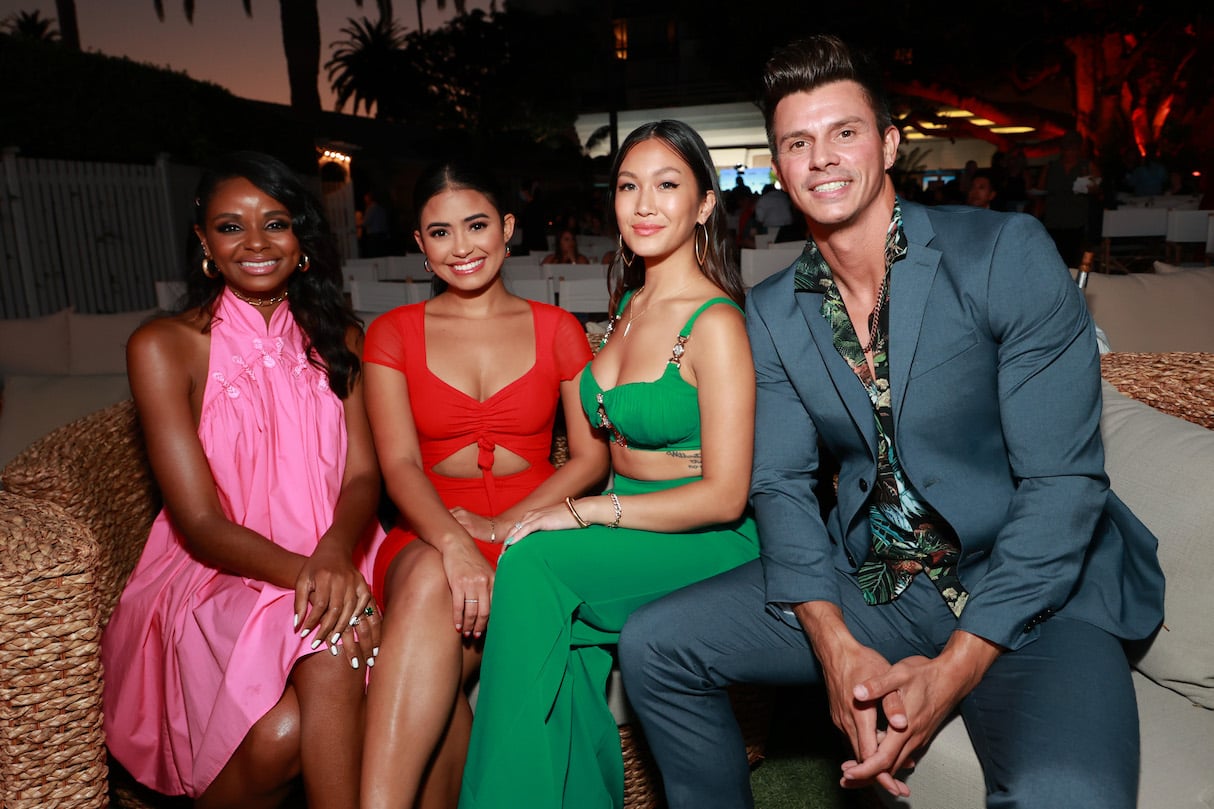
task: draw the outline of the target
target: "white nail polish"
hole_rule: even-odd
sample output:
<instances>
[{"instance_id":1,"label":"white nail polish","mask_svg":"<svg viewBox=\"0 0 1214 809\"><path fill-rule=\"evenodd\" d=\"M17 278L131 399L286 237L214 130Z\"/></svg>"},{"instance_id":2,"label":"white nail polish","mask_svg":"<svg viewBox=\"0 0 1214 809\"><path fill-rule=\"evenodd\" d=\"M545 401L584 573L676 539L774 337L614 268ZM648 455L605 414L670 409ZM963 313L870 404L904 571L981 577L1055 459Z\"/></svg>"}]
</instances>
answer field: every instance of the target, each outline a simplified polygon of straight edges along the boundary
<instances>
[{"instance_id":1,"label":"white nail polish","mask_svg":"<svg viewBox=\"0 0 1214 809\"><path fill-rule=\"evenodd\" d=\"M378 647L374 647L372 652L373 656L378 656L380 652L380 648Z\"/></svg>"},{"instance_id":2,"label":"white nail polish","mask_svg":"<svg viewBox=\"0 0 1214 809\"><path fill-rule=\"evenodd\" d=\"M330 641L331 644L336 644L341 637L340 633L335 632Z\"/></svg>"},{"instance_id":3,"label":"white nail polish","mask_svg":"<svg viewBox=\"0 0 1214 809\"><path fill-rule=\"evenodd\" d=\"M366 663L368 667L373 667L375 664L375 659L373 656L367 658Z\"/></svg>"},{"instance_id":4,"label":"white nail polish","mask_svg":"<svg viewBox=\"0 0 1214 809\"><path fill-rule=\"evenodd\" d=\"M329 649L332 656L337 656L339 652L339 648L336 646L330 646Z\"/></svg>"},{"instance_id":5,"label":"white nail polish","mask_svg":"<svg viewBox=\"0 0 1214 809\"><path fill-rule=\"evenodd\" d=\"M311 649L315 650L321 645L322 641L319 637L313 641L311 645Z\"/></svg>"},{"instance_id":6,"label":"white nail polish","mask_svg":"<svg viewBox=\"0 0 1214 809\"><path fill-rule=\"evenodd\" d=\"M353 669L359 669L359 661L356 657L351 659L351 665Z\"/></svg>"},{"instance_id":7,"label":"white nail polish","mask_svg":"<svg viewBox=\"0 0 1214 809\"><path fill-rule=\"evenodd\" d=\"M300 637L302 638L306 638L309 633L310 633L311 629L305 629L300 632Z\"/></svg>"},{"instance_id":8,"label":"white nail polish","mask_svg":"<svg viewBox=\"0 0 1214 809\"><path fill-rule=\"evenodd\" d=\"M297 612L293 618L293 629L298 629L300 618Z\"/></svg>"}]
</instances>

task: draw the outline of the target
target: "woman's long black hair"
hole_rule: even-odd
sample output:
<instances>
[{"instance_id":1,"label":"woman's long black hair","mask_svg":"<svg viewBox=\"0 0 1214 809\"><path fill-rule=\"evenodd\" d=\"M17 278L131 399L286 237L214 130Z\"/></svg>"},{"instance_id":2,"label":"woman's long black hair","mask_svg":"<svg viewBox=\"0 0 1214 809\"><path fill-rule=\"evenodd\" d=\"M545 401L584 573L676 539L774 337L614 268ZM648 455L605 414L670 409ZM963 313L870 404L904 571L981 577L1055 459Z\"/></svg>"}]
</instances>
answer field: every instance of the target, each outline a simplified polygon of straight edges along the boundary
<instances>
[{"instance_id":1,"label":"woman's long black hair","mask_svg":"<svg viewBox=\"0 0 1214 809\"><path fill-rule=\"evenodd\" d=\"M744 305L745 291L739 268L729 247L727 220L715 167L708 149L700 135L689 125L681 121L668 119L643 124L632 131L620 146L610 171L611 182L607 193L607 211L609 219L618 227L614 206L617 189L616 179L623 161L632 148L645 140L658 139L670 148L689 166L696 181L701 198L710 191L714 192L715 204L705 224L707 232L707 246L701 271L739 305ZM628 267L623 254L630 252L622 242L609 268L608 278L611 288L610 313L614 316L625 292L643 285L645 276L645 265L643 257L635 256Z\"/></svg>"},{"instance_id":2,"label":"woman's long black hair","mask_svg":"<svg viewBox=\"0 0 1214 809\"><path fill-rule=\"evenodd\" d=\"M309 362L327 373L331 389L342 399L346 398L360 371L360 359L347 345L347 334L351 327L361 329L361 324L348 305L342 291L341 263L336 244L320 204L289 167L275 158L259 152L241 151L223 156L210 166L199 181L195 196L195 224L205 229L206 212L218 185L227 180L243 177L287 209L291 217L291 228L310 264L307 272L295 271L287 281L291 313L305 335ZM190 240L186 272L187 290L184 302L186 308L199 307L208 317L208 330L225 283L222 277L208 278L202 269L203 252L201 242L195 237Z\"/></svg>"}]
</instances>

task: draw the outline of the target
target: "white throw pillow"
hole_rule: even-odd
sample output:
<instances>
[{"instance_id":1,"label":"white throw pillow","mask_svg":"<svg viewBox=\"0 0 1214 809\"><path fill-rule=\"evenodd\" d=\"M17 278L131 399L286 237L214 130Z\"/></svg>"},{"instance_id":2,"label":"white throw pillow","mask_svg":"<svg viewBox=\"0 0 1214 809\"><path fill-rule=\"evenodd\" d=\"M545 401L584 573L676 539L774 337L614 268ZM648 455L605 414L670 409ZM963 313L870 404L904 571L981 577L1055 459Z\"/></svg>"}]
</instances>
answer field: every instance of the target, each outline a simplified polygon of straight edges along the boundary
<instances>
[{"instance_id":1,"label":"white throw pillow","mask_svg":"<svg viewBox=\"0 0 1214 809\"><path fill-rule=\"evenodd\" d=\"M143 323L159 312L154 308L149 310L109 314L83 314L72 312L68 318L69 348L69 372L73 374L126 374L125 348L128 338Z\"/></svg>"},{"instance_id":2,"label":"white throw pillow","mask_svg":"<svg viewBox=\"0 0 1214 809\"><path fill-rule=\"evenodd\" d=\"M34 318L0 320L0 376L15 374L67 374L69 367L69 330L68 325L69 309L64 309L56 314Z\"/></svg>"},{"instance_id":3,"label":"white throw pillow","mask_svg":"<svg viewBox=\"0 0 1214 809\"><path fill-rule=\"evenodd\" d=\"M1159 560L1166 577L1164 624L1135 667L1149 678L1207 708L1214 708L1214 621L1210 613L1210 581L1214 571L1214 498L1209 496L1210 469L1214 468L1214 431L1165 414L1120 393L1105 381L1101 431L1106 453L1106 467L1113 490L1159 539Z\"/></svg>"},{"instance_id":4,"label":"white throw pillow","mask_svg":"<svg viewBox=\"0 0 1214 809\"><path fill-rule=\"evenodd\" d=\"M65 375L41 376L18 375L7 377L4 390L3 408L0 412L0 469L32 442L55 429L101 408L130 397L127 378L124 374L71 376Z\"/></svg>"}]
</instances>

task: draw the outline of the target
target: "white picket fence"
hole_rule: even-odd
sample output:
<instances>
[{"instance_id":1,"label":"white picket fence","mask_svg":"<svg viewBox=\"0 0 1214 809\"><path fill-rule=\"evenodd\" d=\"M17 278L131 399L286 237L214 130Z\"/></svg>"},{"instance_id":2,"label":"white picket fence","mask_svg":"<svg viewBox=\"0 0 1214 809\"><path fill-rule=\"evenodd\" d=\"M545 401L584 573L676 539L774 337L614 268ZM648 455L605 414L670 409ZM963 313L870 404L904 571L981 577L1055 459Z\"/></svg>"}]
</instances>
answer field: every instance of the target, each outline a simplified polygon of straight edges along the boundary
<instances>
[{"instance_id":1,"label":"white picket fence","mask_svg":"<svg viewBox=\"0 0 1214 809\"><path fill-rule=\"evenodd\" d=\"M36 317L71 307L82 313L106 313L144 310L156 305L156 281L180 281L183 258L192 219L192 196L201 170L172 163L162 156L152 166L23 158L10 148L0 158L0 318ZM327 215L334 221L341 251L349 256L356 249L353 238L353 198L349 183L321 186L318 178L303 178L324 202Z\"/></svg>"}]
</instances>

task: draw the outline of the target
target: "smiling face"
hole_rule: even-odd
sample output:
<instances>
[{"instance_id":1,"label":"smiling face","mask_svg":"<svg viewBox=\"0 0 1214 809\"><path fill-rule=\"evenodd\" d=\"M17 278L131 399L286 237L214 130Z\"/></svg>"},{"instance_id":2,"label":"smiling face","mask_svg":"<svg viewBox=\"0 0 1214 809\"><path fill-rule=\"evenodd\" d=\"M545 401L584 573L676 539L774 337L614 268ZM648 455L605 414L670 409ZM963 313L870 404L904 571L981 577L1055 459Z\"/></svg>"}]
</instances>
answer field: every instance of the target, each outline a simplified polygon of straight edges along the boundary
<instances>
[{"instance_id":1,"label":"smiling face","mask_svg":"<svg viewBox=\"0 0 1214 809\"><path fill-rule=\"evenodd\" d=\"M696 225L706 221L715 203L715 196L711 191L701 193L691 169L674 151L659 139L649 138L636 144L622 160L617 174L614 206L619 230L629 249L647 259L661 260L687 250L694 260L694 237Z\"/></svg>"},{"instance_id":2,"label":"smiling face","mask_svg":"<svg viewBox=\"0 0 1214 809\"><path fill-rule=\"evenodd\" d=\"M894 191L886 173L896 159L899 142L898 130L891 126L882 131L865 93L859 83L845 80L825 84L810 91L788 94L777 104L773 118L773 130L777 147L776 170L782 185L789 193L796 207L808 217L811 230L825 233L878 218L882 229L888 225L894 201Z\"/></svg>"},{"instance_id":3,"label":"smiling face","mask_svg":"<svg viewBox=\"0 0 1214 809\"><path fill-rule=\"evenodd\" d=\"M476 190L447 188L429 198L423 206L420 217L420 228L413 236L425 254L432 270L453 288L468 291L486 288L498 278L506 253L506 245L513 234L514 218L509 214L502 216L486 195Z\"/></svg>"},{"instance_id":4,"label":"smiling face","mask_svg":"<svg viewBox=\"0 0 1214 809\"><path fill-rule=\"evenodd\" d=\"M194 228L202 244L204 252L212 260L228 286L246 297L267 298L280 295L285 291L288 279L302 261L302 248L292 228L292 217L287 208L242 176L218 182L208 202L203 224Z\"/></svg>"}]
</instances>

